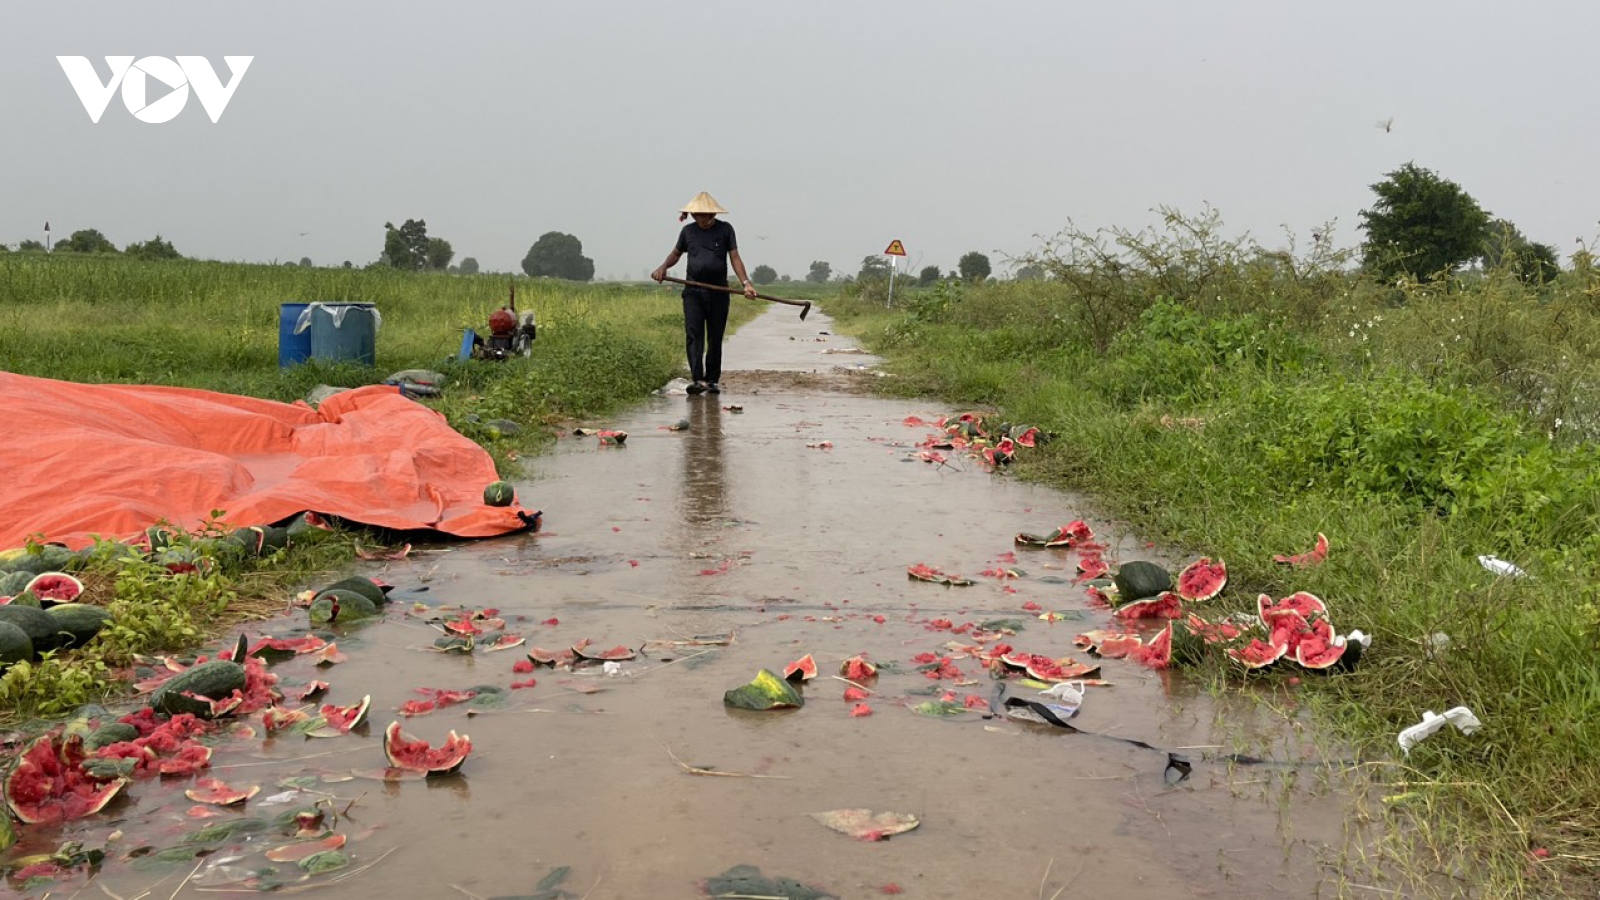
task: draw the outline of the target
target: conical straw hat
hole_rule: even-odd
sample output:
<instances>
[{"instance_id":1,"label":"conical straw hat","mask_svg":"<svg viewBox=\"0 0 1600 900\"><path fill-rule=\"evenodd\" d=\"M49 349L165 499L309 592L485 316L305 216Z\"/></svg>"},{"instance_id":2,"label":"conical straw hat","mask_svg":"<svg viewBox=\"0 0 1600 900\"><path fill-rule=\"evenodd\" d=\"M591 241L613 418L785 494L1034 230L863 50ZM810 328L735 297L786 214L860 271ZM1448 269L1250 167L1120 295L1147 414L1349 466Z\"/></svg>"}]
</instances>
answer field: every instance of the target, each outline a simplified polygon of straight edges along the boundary
<instances>
[{"instance_id":1,"label":"conical straw hat","mask_svg":"<svg viewBox=\"0 0 1600 900\"><path fill-rule=\"evenodd\" d=\"M679 211L690 214L701 213L724 214L729 213L707 192L702 191Z\"/></svg>"}]
</instances>

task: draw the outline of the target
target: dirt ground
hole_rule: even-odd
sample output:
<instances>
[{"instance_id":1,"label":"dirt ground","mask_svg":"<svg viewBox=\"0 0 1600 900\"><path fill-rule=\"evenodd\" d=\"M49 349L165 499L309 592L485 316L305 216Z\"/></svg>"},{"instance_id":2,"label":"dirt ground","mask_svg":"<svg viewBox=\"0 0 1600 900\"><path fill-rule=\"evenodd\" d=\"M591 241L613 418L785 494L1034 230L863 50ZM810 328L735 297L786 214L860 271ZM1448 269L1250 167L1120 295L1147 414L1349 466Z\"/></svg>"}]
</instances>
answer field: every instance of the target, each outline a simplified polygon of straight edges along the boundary
<instances>
[{"instance_id":1,"label":"dirt ground","mask_svg":"<svg viewBox=\"0 0 1600 900\"><path fill-rule=\"evenodd\" d=\"M571 866L564 890L588 898L697 897L702 880L742 863L810 884L832 896L944 898L1331 896L1360 834L1343 775L1315 763L1328 752L1309 736L1294 694L1215 697L1183 676L1107 660L1070 732L971 712L931 719L911 712L929 688L989 700L995 684L977 661L957 658L958 677L934 683L912 659L960 638L936 623L1015 619L1025 626L1006 642L1033 653L1091 659L1071 643L1075 634L1109 624L1108 613L1089 608L1069 551L1016 549L1011 538L1085 518L1117 559L1164 558L1075 497L992 474L957 453L942 467L919 460L917 445L932 429L902 424L910 414L931 420L953 411L861 393L873 363L816 312L804 322L778 307L729 340L723 395L655 397L613 421L584 424L629 432L621 448L573 435L530 464L519 497L545 514L541 533L419 548L406 560L370 565L368 572L396 586L386 618L340 637L348 661L323 670L297 659L274 667L286 685L322 677L335 704L373 696L367 733L325 740L238 740L218 746L212 775L263 792L231 816L269 816L318 796L292 793L280 780L310 774L342 810L353 867L378 863L316 893L348 898L528 896L552 868ZM610 676L598 668L512 672L525 648L466 656L427 651L438 632L406 612L416 602L493 608L534 647L562 648L586 638L604 647L732 633L731 645L657 645ZM451 729L471 734L475 750L458 776L389 784L349 776L383 766L382 731L417 689L503 685L533 676L538 686L512 692L509 706L469 715L465 704L404 720L407 731L436 743ZM171 844L194 827L180 783L136 782L112 810L123 846ZM723 693L808 653L821 668L800 709L756 713L724 707ZM917 815L920 828L884 841L859 841L823 828L809 813L859 807ZM107 863L99 880L116 896L168 897L192 865L144 870L122 861ZM271 838L248 837L202 860L181 896L229 887L214 866L250 867ZM858 653L899 668L869 683L871 716L855 717L837 675L841 661ZM976 579L970 588L910 581L905 568L919 562ZM1190 777L1169 785L1166 750L1193 761ZM1295 765L1232 765L1213 758L1242 751ZM304 611L265 630L304 628ZM1016 579L981 576L997 566L1022 570ZM754 777L694 775L688 765ZM1027 603L1068 616L1043 622ZM106 821L67 832L105 835Z\"/></svg>"}]
</instances>

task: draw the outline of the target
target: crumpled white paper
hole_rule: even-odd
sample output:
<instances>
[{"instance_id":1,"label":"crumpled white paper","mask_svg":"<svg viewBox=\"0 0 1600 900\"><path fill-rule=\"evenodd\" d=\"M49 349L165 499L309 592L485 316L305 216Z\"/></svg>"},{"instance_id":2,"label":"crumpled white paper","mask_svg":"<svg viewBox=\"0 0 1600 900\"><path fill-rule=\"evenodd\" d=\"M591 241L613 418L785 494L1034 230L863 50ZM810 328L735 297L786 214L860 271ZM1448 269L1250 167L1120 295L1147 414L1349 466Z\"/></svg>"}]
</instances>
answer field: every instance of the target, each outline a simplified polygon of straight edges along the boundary
<instances>
[{"instance_id":1,"label":"crumpled white paper","mask_svg":"<svg viewBox=\"0 0 1600 900\"><path fill-rule=\"evenodd\" d=\"M1401 731L1398 737L1399 745L1406 754L1418 743L1436 733L1447 724L1453 725L1465 735L1470 735L1478 731L1483 725L1480 721L1467 707L1455 707L1441 715L1429 710L1424 712L1422 721Z\"/></svg>"}]
</instances>

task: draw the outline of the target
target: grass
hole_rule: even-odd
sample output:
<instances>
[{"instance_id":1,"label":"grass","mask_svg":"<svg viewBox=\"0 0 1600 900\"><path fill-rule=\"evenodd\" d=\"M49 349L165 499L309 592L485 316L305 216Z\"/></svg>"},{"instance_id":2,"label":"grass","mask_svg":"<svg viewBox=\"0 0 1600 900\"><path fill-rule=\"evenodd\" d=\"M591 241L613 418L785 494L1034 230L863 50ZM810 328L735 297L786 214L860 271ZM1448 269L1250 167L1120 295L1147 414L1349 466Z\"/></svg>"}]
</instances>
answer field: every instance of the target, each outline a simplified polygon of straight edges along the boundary
<instances>
[{"instance_id":1,"label":"grass","mask_svg":"<svg viewBox=\"0 0 1600 900\"><path fill-rule=\"evenodd\" d=\"M455 360L464 327L484 328L489 314L507 301L509 285L504 277L253 265L196 261L142 262L121 257L0 253L0 362L10 372L70 381L137 383L193 387L292 402L322 383L343 388L378 382L399 369L422 368L440 371L449 378L443 398L426 401L487 448L508 478L520 472L519 455L543 446L570 420L600 417L635 401L686 371L678 291L653 285L584 284L517 278L517 308L535 311L540 325L532 356L496 363ZM281 610L292 587L350 564L362 535L344 531L244 568L220 567L211 575L170 579L128 560L102 559L89 574L117 587L99 601L125 611L118 621L138 621L138 627L113 629L88 647L11 669L0 680L0 722L66 714L85 702L98 702L122 690L123 676L134 655L186 651L246 620ZM383 319L376 338L377 366L309 364L278 367L280 304L312 301L375 303ZM764 304L734 300L730 329L756 316ZM514 437L473 423L508 418L523 427Z\"/></svg>"},{"instance_id":2,"label":"grass","mask_svg":"<svg viewBox=\"0 0 1600 900\"><path fill-rule=\"evenodd\" d=\"M1553 284L1531 287L1495 272L1431 286L1375 284L1350 271L1268 259L1212 242L1206 254L1169 257L1152 266L1126 256L1086 265L1047 251L1037 256L1057 277L1041 282L939 287L909 295L890 312L869 289L829 302L829 313L887 359L900 377L880 381L886 391L942 397L955 408L984 407L1054 434L1054 441L1018 462L1016 475L1087 492L1149 537L1229 562L1230 584L1216 611L1245 610L1257 594L1309 590L1328 601L1335 626L1376 636L1357 672L1302 684L1334 738L1371 760L1389 760L1390 795L1412 796L1385 809L1410 847L1417 893L1430 893L1429 876L1451 872L1506 896L1590 890L1600 877L1600 721L1592 713L1600 699L1600 456L1593 442L1600 422L1600 297L1589 272L1569 272ZM1459 706L1471 707L1486 727L1473 737L1442 732L1401 759L1394 735L1429 710ZM1334 545L1324 566L1292 571L1273 563L1272 554L1306 551L1319 531ZM1532 574L1523 580L1494 577L1478 564L1480 553L1513 560ZM1239 679L1220 667L1209 677Z\"/></svg>"}]
</instances>

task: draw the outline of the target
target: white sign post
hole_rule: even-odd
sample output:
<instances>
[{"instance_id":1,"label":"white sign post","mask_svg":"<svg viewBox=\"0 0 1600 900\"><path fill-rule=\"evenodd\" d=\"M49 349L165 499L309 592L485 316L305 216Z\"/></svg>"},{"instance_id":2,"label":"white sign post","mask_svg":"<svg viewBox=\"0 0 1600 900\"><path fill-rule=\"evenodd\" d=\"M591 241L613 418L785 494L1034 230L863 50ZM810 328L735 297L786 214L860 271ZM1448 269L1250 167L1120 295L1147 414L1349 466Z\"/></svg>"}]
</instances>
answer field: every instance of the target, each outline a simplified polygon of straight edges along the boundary
<instances>
[{"instance_id":1,"label":"white sign post","mask_svg":"<svg viewBox=\"0 0 1600 900\"><path fill-rule=\"evenodd\" d=\"M886 307L892 308L893 291L895 278L897 270L897 259L906 256L906 252L900 240L894 239L884 252L890 257L891 267L888 296Z\"/></svg>"}]
</instances>

